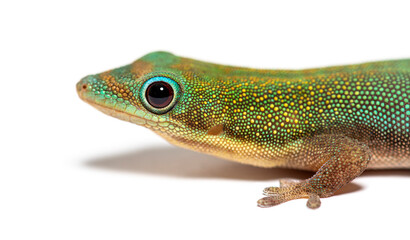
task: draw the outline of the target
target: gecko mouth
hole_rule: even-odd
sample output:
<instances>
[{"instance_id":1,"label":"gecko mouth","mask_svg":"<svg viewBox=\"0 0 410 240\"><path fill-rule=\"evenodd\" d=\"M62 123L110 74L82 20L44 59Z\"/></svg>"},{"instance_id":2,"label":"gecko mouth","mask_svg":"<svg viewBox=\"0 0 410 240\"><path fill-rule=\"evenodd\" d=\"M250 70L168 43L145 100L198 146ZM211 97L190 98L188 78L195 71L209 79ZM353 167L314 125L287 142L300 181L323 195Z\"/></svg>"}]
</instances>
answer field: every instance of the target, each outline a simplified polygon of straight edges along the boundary
<instances>
[{"instance_id":1,"label":"gecko mouth","mask_svg":"<svg viewBox=\"0 0 410 240\"><path fill-rule=\"evenodd\" d=\"M148 112L141 109L130 104L126 104L121 102L115 102L100 95L95 94L91 91L89 89L90 86L82 81L79 81L76 86L79 97L84 101L100 111L110 116L139 125L141 125L150 128L155 128L160 126L165 127L170 124L166 119L162 117L158 117Z\"/></svg>"},{"instance_id":2,"label":"gecko mouth","mask_svg":"<svg viewBox=\"0 0 410 240\"><path fill-rule=\"evenodd\" d=\"M80 98L81 99L85 102L102 112L108 115L122 120L131 122L131 114L125 112L120 110L118 110L113 107L109 107L107 101L104 99L99 99L97 100L96 96L88 91L87 92L88 85L80 82L77 85L77 92Z\"/></svg>"}]
</instances>

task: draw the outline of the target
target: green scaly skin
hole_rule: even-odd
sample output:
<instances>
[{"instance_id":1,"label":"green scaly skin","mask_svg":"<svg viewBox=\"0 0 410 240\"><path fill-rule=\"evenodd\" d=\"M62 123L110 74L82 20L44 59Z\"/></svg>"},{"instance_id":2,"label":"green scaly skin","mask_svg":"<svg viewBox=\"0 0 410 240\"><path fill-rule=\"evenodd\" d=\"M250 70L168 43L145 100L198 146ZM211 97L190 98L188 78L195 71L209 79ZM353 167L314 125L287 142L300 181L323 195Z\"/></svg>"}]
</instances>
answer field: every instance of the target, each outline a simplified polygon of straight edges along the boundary
<instances>
[{"instance_id":1,"label":"green scaly skin","mask_svg":"<svg viewBox=\"0 0 410 240\"><path fill-rule=\"evenodd\" d=\"M365 169L396 168L410 168L410 59L303 70L264 70L218 65L175 56L165 52L153 52L129 65L99 74L85 77L77 85L77 91L82 99L107 114L151 129L175 145L243 163L264 167L284 167L316 171L312 178L297 182L281 181L281 186L266 188L263 193L268 196L259 200L258 206L269 207L292 199L309 198L308 206L316 209L320 204L319 197L327 197L362 173ZM169 109L164 113L147 104L146 95L142 88L144 83L155 77L165 77L172 80L179 88Z\"/></svg>"}]
</instances>

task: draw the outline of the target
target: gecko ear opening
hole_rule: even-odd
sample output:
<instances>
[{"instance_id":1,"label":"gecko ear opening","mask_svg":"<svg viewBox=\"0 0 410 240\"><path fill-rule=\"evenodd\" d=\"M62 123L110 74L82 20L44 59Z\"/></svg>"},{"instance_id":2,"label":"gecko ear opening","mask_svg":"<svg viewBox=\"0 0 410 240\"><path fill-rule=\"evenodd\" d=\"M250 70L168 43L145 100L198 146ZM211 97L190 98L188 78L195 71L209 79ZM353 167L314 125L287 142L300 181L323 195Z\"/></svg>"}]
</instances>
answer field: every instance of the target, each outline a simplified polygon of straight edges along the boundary
<instances>
[{"instance_id":1,"label":"gecko ear opening","mask_svg":"<svg viewBox=\"0 0 410 240\"><path fill-rule=\"evenodd\" d=\"M208 135L217 136L218 136L224 133L224 126L223 124L220 124L216 125L210 128L207 133Z\"/></svg>"}]
</instances>

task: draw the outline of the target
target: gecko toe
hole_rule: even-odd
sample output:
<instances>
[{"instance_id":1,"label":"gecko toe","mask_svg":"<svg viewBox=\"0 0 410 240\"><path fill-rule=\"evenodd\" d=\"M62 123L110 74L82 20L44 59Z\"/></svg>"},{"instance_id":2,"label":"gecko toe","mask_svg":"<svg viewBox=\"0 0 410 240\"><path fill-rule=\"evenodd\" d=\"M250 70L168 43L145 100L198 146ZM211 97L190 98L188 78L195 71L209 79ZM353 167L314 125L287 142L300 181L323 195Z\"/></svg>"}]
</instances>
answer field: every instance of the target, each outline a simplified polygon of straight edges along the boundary
<instances>
[{"instance_id":1,"label":"gecko toe","mask_svg":"<svg viewBox=\"0 0 410 240\"><path fill-rule=\"evenodd\" d=\"M266 187L263 191L263 195L267 196L271 196L274 195L279 194L280 190L280 187Z\"/></svg>"},{"instance_id":2,"label":"gecko toe","mask_svg":"<svg viewBox=\"0 0 410 240\"><path fill-rule=\"evenodd\" d=\"M307 202L307 207L311 209L316 209L320 207L321 205L320 197L316 194L309 194L309 198Z\"/></svg>"},{"instance_id":3,"label":"gecko toe","mask_svg":"<svg viewBox=\"0 0 410 240\"><path fill-rule=\"evenodd\" d=\"M281 201L276 197L271 196L269 197L265 197L258 200L257 203L258 207L264 208L271 207L275 206L281 203Z\"/></svg>"}]
</instances>

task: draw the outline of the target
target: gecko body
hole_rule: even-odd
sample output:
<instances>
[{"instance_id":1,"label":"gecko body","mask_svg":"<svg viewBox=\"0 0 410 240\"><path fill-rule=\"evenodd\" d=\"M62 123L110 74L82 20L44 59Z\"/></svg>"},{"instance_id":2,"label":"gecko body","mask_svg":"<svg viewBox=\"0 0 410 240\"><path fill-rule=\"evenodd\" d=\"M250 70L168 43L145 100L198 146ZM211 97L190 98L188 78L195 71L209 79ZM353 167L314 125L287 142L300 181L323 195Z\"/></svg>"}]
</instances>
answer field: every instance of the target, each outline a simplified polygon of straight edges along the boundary
<instances>
[{"instance_id":1,"label":"gecko body","mask_svg":"<svg viewBox=\"0 0 410 240\"><path fill-rule=\"evenodd\" d=\"M108 115L149 128L175 145L231 160L262 167L282 167L316 171L311 178L300 181L280 180L280 187L269 187L263 190L266 197L258 201L259 207L270 207L292 199L307 198L309 208L320 207L320 197L328 197L359 175L366 169L410 168L410 59L301 70L265 70L219 65L176 56L165 52L154 52L143 57L129 65L98 74L85 77L77 85L78 94L82 99Z\"/></svg>"}]
</instances>

